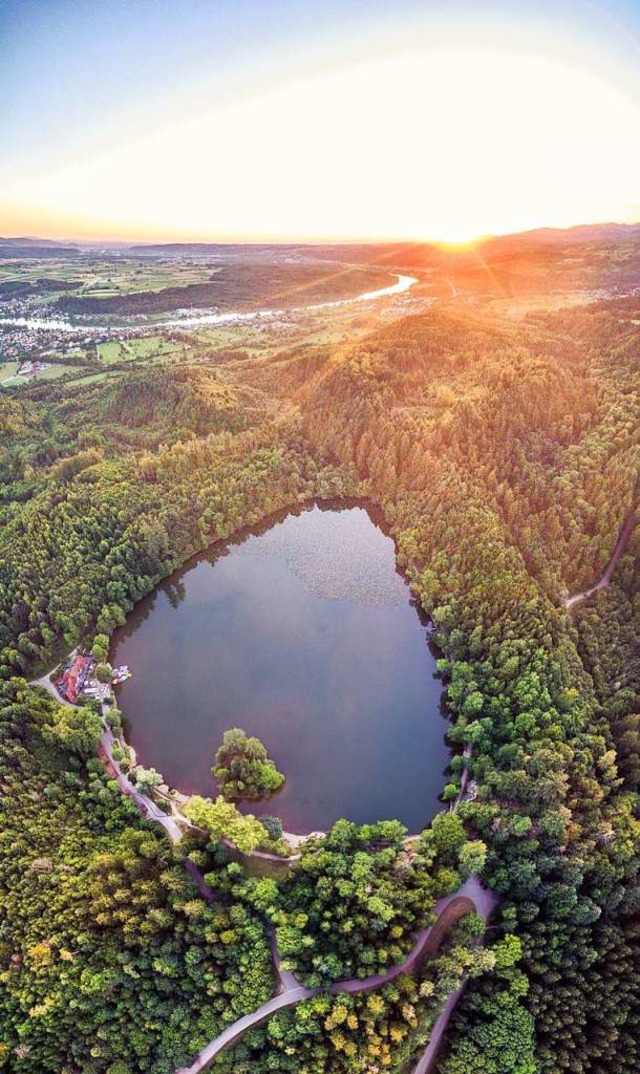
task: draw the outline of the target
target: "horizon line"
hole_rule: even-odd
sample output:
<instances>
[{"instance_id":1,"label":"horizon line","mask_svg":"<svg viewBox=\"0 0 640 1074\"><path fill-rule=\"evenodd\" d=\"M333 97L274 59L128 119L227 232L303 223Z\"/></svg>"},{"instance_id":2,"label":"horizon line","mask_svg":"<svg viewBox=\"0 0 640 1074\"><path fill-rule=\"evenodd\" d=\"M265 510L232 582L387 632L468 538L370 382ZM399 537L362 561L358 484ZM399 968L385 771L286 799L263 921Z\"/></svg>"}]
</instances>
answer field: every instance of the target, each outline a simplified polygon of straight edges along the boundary
<instances>
[{"instance_id":1,"label":"horizon line","mask_svg":"<svg viewBox=\"0 0 640 1074\"><path fill-rule=\"evenodd\" d=\"M352 237L253 237L222 237L214 239L196 238L158 238L86 237L78 238L17 234L0 236L0 242L7 241L15 242L19 241L92 246L103 244L119 246L186 246L190 245L219 246L339 246L365 245L412 246L430 245L452 249L473 247L494 239L531 235L542 232L564 233L592 228L632 228L640 225L640 217L634 220L626 221L607 220L586 222L565 226L543 225L518 231L480 234L472 238L453 241L435 237L424 238Z\"/></svg>"}]
</instances>

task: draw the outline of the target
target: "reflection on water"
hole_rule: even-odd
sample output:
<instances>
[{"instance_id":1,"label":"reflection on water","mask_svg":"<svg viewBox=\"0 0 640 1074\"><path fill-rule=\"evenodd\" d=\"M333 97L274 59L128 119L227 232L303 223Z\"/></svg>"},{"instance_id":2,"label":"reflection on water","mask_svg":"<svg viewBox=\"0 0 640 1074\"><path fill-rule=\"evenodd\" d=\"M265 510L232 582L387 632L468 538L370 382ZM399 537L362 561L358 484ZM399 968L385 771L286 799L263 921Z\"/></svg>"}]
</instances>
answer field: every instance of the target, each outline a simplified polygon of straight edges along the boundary
<instances>
[{"instance_id":1,"label":"reflection on water","mask_svg":"<svg viewBox=\"0 0 640 1074\"><path fill-rule=\"evenodd\" d=\"M416 831L435 813L447 755L434 660L427 645L426 631L409 599L409 589L395 568L394 547L363 507L324 509L316 505L299 513L290 513L235 542L191 561L136 608L114 640L112 660L132 666L133 676L121 689L119 702L127 719L127 734L142 763L156 766L171 784L184 791L215 795L216 786L209 770L224 729L235 725L259 736L287 778L283 791L268 803L246 805L251 812L281 815L288 830L301 832L326 827L341 815L358 822L397 817Z\"/></svg>"}]
</instances>

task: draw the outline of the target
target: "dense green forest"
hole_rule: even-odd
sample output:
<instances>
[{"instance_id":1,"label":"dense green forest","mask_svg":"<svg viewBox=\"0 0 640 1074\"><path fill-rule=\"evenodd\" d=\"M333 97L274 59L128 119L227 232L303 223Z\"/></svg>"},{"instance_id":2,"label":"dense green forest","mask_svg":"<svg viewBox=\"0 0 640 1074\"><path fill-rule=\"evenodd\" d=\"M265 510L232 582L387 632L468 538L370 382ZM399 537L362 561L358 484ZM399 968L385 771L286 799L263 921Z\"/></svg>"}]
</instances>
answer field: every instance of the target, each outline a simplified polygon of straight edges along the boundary
<instances>
[{"instance_id":1,"label":"dense green forest","mask_svg":"<svg viewBox=\"0 0 640 1074\"><path fill-rule=\"evenodd\" d=\"M322 345L210 366L142 368L85 388L51 384L0 394L0 646L2 650L2 837L0 873L0 1060L12 1074L171 1072L227 1023L273 993L268 932L276 927L287 962L306 982L323 985L401 961L415 929L429 922L435 900L474 870L503 900L481 947L474 915L460 921L438 953L379 992L349 996L321 995L268 1020L217 1061L220 1071L330 1074L408 1073L444 1000L467 973L469 980L438 1059L439 1074L631 1074L636 1071L640 1025L640 605L637 527L609 587L567 610L563 601L601 576L626 515L638 501L640 378L638 300L629 298L513 320L481 306L452 303L387 325L354 345ZM194 552L288 505L345 494L363 496L379 505L417 598L433 623L454 751L447 797L456 796L465 752L472 788L455 813L441 813L408 853L401 827L337 825L324 842L312 843L284 880L248 875L216 837L191 836L184 846L218 896L215 905L199 898L174 849L123 800L95 757L97 730L89 713L79 726L24 681L77 642L112 633L138 599Z\"/></svg>"},{"instance_id":2,"label":"dense green forest","mask_svg":"<svg viewBox=\"0 0 640 1074\"><path fill-rule=\"evenodd\" d=\"M71 726L68 711L26 689L18 679L3 683L0 698L0 816L0 1064L23 1072L102 1071L119 1074L141 1069L169 1074L232 1019L255 1008L272 992L270 953L264 923L250 907L237 900L210 906L203 901L169 845L107 778L96 754L99 722L85 715L79 726Z\"/></svg>"}]
</instances>

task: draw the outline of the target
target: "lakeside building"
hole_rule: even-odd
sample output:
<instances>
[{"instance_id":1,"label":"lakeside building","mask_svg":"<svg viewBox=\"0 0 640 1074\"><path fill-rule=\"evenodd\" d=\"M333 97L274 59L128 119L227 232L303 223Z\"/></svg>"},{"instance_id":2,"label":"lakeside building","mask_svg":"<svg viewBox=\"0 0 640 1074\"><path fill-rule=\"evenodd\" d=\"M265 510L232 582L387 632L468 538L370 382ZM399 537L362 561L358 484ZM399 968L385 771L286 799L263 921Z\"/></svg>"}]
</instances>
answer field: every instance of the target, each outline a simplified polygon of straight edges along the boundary
<instances>
[{"instance_id":1,"label":"lakeside building","mask_svg":"<svg viewBox=\"0 0 640 1074\"><path fill-rule=\"evenodd\" d=\"M65 699L76 705L80 696L96 699L102 702L109 701L112 696L112 686L125 682L132 675L128 665L122 665L113 669L111 680L107 683L99 681L94 677L97 661L93 653L76 654L70 659L61 675L54 680L57 690Z\"/></svg>"},{"instance_id":2,"label":"lakeside building","mask_svg":"<svg viewBox=\"0 0 640 1074\"><path fill-rule=\"evenodd\" d=\"M73 704L77 703L78 696L84 689L95 666L95 659L92 655L76 654L66 667L61 676L55 683L60 694Z\"/></svg>"}]
</instances>

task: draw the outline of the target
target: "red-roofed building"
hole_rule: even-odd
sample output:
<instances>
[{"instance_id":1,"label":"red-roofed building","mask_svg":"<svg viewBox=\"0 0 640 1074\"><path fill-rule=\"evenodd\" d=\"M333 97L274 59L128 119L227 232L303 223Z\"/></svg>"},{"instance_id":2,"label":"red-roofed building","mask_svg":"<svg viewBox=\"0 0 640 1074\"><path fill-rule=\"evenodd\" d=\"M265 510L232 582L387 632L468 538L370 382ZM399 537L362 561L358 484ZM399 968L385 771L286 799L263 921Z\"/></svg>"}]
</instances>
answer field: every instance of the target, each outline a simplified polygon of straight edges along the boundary
<instances>
[{"instance_id":1,"label":"red-roofed building","mask_svg":"<svg viewBox=\"0 0 640 1074\"><path fill-rule=\"evenodd\" d=\"M92 656L76 655L69 666L65 670L60 678L56 682L56 686L61 695L73 704L77 703L77 699L87 680L94 665Z\"/></svg>"}]
</instances>

